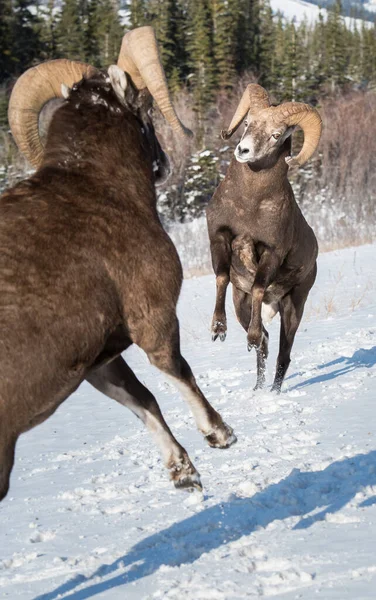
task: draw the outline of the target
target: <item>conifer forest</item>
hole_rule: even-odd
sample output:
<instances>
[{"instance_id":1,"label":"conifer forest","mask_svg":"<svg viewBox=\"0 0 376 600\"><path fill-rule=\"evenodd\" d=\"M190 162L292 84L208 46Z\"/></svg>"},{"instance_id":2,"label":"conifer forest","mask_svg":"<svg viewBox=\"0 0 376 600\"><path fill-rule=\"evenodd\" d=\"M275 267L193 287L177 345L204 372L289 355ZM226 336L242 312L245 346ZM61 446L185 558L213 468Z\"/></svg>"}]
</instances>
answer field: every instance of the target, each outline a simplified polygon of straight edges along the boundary
<instances>
[{"instance_id":1,"label":"conifer forest","mask_svg":"<svg viewBox=\"0 0 376 600\"><path fill-rule=\"evenodd\" d=\"M103 69L116 61L123 33L129 29L148 24L155 28L168 82L179 116L195 133L193 140L181 143L157 114L157 130L174 166L173 174L163 188L159 188L159 209L166 224L191 221L203 215L206 205L231 159L237 136L225 143L220 139L220 131L229 123L244 88L249 82L257 82L267 89L274 102L301 101L315 105L323 116L324 128L319 151L306 167L291 175L297 199L325 248L372 240L376 233L374 214L376 182L376 25L370 21L376 14L362 10L362 3L347 3L340 0L321 2L326 12L313 21L290 19L273 10L268 0L130 0L119 4L118 0L0 0L0 190L24 175L28 168L14 146L7 126L7 102L14 82L26 69L42 61L62 57L86 62ZM300 145L301 139L298 132L294 137L294 144Z\"/></svg>"}]
</instances>

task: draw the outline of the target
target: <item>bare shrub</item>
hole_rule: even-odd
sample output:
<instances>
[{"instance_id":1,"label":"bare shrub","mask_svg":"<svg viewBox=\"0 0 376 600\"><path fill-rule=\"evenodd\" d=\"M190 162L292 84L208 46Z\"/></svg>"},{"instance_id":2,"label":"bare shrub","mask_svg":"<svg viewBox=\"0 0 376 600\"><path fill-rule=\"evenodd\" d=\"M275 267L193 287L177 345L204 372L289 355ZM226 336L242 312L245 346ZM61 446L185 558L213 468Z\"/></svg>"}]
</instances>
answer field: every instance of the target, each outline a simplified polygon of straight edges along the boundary
<instances>
[{"instance_id":1,"label":"bare shrub","mask_svg":"<svg viewBox=\"0 0 376 600\"><path fill-rule=\"evenodd\" d=\"M376 94L372 92L352 92L344 96L324 100L320 109L323 119L324 127L317 157L297 174L294 183L297 198L301 205L306 216L318 235L321 248L326 250L373 241L376 236L375 210L376 194L376 141L374 115L376 114Z\"/></svg>"},{"instance_id":2,"label":"bare shrub","mask_svg":"<svg viewBox=\"0 0 376 600\"><path fill-rule=\"evenodd\" d=\"M324 126L321 144L322 166L322 183L335 193L347 198L359 197L359 193L368 195L376 183L376 140L375 131L376 93L371 93L354 92L342 98L325 100L322 109L324 117Z\"/></svg>"},{"instance_id":3,"label":"bare shrub","mask_svg":"<svg viewBox=\"0 0 376 600\"><path fill-rule=\"evenodd\" d=\"M14 185L18 181L24 178L30 170L30 167L24 157L19 152L15 144L9 131L0 130L0 192L6 187Z\"/></svg>"}]
</instances>

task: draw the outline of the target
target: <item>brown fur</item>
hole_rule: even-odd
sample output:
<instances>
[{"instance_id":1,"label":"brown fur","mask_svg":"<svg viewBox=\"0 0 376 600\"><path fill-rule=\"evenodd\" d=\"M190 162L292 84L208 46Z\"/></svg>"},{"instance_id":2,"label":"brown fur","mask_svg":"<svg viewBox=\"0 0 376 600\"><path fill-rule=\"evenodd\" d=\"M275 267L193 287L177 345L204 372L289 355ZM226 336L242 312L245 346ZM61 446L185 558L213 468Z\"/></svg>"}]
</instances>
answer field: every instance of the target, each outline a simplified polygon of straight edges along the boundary
<instances>
[{"instance_id":1,"label":"brown fur","mask_svg":"<svg viewBox=\"0 0 376 600\"><path fill-rule=\"evenodd\" d=\"M281 137L278 142L272 138L273 128L266 132L265 124L254 118L241 139L251 136L250 148L257 160L241 163L233 158L225 178L218 187L207 208L207 218L213 266L217 279L217 296L212 325L213 341L219 336L223 342L226 335L225 295L229 282L233 283L233 298L238 320L247 332L248 349L255 348L257 353L257 380L256 389L264 385L265 360L268 354L268 334L262 322L261 313L262 303L272 306L281 316L280 347L275 378L272 389L279 392L290 361L290 354L295 334L299 325L307 296L314 282L316 274L317 242L314 234L304 218L295 200L292 189L287 177L288 167L285 159L289 156L291 147L291 131L281 130ZM237 148L238 157L249 151L242 150L245 145L242 140Z\"/></svg>"},{"instance_id":2,"label":"brown fur","mask_svg":"<svg viewBox=\"0 0 376 600\"><path fill-rule=\"evenodd\" d=\"M0 398L0 499L7 494L15 444L20 434L47 418L86 378L100 390L133 410L158 437L165 461L177 486L185 487L200 486L199 477L186 452L174 438L164 421L154 397L136 378L119 354L132 343L139 345L155 365L185 385L204 414L202 419L196 419L204 435L215 437L213 445L227 446L232 432L198 389L191 370L180 354L178 323L175 310L182 282L182 269L176 250L161 225L156 210L153 161L158 161L162 177L168 161L159 145L147 112L150 106L148 94L137 94L129 83L123 104L119 101L104 74L75 85L68 100L54 113L48 133L43 164L35 174L2 195L0 205L0 338L1 360Z\"/></svg>"}]
</instances>

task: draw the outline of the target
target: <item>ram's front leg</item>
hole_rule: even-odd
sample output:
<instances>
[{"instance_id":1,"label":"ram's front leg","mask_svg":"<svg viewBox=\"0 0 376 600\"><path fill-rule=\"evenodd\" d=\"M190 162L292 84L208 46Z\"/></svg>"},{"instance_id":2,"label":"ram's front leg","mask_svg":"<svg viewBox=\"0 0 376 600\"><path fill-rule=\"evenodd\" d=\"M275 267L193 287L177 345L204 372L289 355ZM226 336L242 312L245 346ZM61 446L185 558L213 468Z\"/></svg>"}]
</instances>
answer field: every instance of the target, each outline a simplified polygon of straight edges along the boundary
<instances>
[{"instance_id":1,"label":"ram's front leg","mask_svg":"<svg viewBox=\"0 0 376 600\"><path fill-rule=\"evenodd\" d=\"M276 253L271 250L266 249L260 258L251 292L251 319L247 334L248 350L254 348L258 350L262 347L265 335L263 331L262 319L261 314L264 295L267 288L273 280L275 276L280 263L279 259Z\"/></svg>"},{"instance_id":2,"label":"ram's front leg","mask_svg":"<svg viewBox=\"0 0 376 600\"><path fill-rule=\"evenodd\" d=\"M231 239L230 232L226 231L217 234L210 244L213 268L216 276L216 302L211 326L212 340L214 341L219 337L221 341L225 341L227 330L227 324L225 308L226 291L230 281L231 247Z\"/></svg>"}]
</instances>

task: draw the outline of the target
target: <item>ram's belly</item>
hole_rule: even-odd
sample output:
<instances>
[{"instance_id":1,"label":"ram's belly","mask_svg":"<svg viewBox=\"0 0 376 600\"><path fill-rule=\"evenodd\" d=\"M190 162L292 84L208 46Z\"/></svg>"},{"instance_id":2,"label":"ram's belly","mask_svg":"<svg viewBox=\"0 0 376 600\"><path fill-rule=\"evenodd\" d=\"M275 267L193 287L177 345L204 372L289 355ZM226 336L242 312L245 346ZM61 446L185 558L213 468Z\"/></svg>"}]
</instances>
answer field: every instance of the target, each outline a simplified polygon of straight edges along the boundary
<instances>
[{"instance_id":1,"label":"ram's belly","mask_svg":"<svg viewBox=\"0 0 376 600\"><path fill-rule=\"evenodd\" d=\"M232 267L230 269L230 280L233 286L242 291L249 294L251 293L252 286L254 281L254 276L253 278L246 274L238 273L240 272Z\"/></svg>"}]
</instances>

